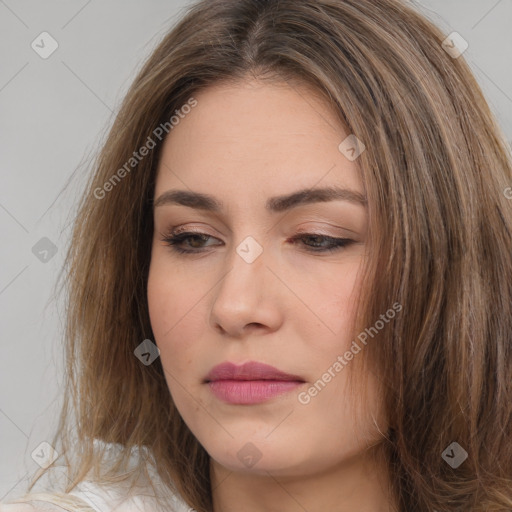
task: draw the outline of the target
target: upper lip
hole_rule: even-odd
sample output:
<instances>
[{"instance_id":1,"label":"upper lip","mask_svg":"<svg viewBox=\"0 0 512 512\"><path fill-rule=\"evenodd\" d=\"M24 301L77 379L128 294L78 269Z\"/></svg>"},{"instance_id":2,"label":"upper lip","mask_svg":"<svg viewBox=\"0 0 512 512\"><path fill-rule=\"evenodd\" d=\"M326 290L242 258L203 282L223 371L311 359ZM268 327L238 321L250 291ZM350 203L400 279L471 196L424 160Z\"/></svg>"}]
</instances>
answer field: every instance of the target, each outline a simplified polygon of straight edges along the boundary
<instances>
[{"instance_id":1,"label":"upper lip","mask_svg":"<svg viewBox=\"0 0 512 512\"><path fill-rule=\"evenodd\" d=\"M305 382L300 376L290 374L283 372L272 366L254 361L239 365L229 362L224 362L212 368L206 377L205 382L221 380L269 380L296 381Z\"/></svg>"}]
</instances>

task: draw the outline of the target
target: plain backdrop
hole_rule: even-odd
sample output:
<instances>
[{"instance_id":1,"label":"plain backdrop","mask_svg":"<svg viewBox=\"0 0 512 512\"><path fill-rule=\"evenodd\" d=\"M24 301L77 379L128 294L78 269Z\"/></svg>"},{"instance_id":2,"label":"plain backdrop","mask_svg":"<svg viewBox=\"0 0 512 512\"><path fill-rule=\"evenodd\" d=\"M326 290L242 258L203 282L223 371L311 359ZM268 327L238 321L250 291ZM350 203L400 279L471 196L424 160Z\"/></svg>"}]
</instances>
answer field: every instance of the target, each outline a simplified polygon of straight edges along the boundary
<instances>
[{"instance_id":1,"label":"plain backdrop","mask_svg":"<svg viewBox=\"0 0 512 512\"><path fill-rule=\"evenodd\" d=\"M120 102L142 61L183 13L189 2L174 0L59 0L0 0L0 168L1 176L0 199L0 313L1 317L0 398L0 501L7 501L23 492L28 478L39 468L31 454L52 434L59 410L62 378L62 339L65 304L53 300L55 283L62 266L77 200L90 170L87 165L112 121ZM470 44L464 55L474 72L509 141L512 137L512 69L509 61L512 50L512 0L422 0L413 3L448 35L455 30ZM57 49L46 58L42 57L56 45Z\"/></svg>"}]
</instances>

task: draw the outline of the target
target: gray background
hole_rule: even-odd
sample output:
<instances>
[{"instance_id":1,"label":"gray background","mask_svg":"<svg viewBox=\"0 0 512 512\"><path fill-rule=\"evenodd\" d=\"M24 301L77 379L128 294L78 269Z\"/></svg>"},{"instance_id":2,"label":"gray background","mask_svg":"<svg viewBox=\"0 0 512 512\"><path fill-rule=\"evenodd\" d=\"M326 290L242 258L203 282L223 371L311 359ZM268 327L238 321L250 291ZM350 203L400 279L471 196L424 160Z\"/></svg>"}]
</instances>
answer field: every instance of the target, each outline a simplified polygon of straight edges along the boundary
<instances>
[{"instance_id":1,"label":"gray background","mask_svg":"<svg viewBox=\"0 0 512 512\"><path fill-rule=\"evenodd\" d=\"M100 143L121 100L143 59L181 15L187 1L152 0L68 1L0 0L0 152L1 156L0 221L2 240L0 247L0 310L2 330L0 368L0 502L12 499L23 491L27 477L39 468L30 455L41 442L50 438L60 406L60 384L62 380L62 333L64 304L53 299L55 283L62 264L77 200L85 181L91 156ZM423 0L414 3L447 34L456 30L470 43L465 55L508 139L512 141L512 71L509 63L512 52L512 0ZM43 31L50 33L60 46L49 58L43 60L30 45ZM49 239L58 252L41 252L51 246L41 238Z\"/></svg>"}]
</instances>

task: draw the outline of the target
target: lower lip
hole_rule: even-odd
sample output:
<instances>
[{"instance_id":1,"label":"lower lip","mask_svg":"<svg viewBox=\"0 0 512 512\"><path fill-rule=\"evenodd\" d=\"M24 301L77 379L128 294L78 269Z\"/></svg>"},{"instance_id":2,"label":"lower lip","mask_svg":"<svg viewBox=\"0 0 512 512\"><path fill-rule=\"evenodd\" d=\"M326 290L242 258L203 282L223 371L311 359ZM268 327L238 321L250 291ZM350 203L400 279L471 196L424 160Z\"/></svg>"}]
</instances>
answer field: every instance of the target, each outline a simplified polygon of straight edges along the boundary
<instances>
[{"instance_id":1,"label":"lower lip","mask_svg":"<svg viewBox=\"0 0 512 512\"><path fill-rule=\"evenodd\" d=\"M253 381L233 380L220 380L216 381L212 381L208 383L210 389L217 398L231 404L254 404L263 402L275 397L291 391L303 384L303 382L293 381L257 380Z\"/></svg>"}]
</instances>

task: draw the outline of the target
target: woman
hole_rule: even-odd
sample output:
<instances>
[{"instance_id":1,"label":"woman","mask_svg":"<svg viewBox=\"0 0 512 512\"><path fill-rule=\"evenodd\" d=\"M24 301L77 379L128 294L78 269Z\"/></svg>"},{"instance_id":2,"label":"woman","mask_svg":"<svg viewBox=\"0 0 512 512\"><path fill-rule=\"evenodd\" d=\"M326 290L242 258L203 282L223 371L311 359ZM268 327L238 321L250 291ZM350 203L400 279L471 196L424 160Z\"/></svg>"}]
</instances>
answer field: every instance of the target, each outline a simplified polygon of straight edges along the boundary
<instances>
[{"instance_id":1,"label":"woman","mask_svg":"<svg viewBox=\"0 0 512 512\"><path fill-rule=\"evenodd\" d=\"M458 38L448 38L407 4L397 0L205 1L195 4L152 54L129 91L98 160L76 222L68 256L69 314L67 329L68 383L60 427L53 443L69 471L61 494L30 494L23 498L38 506L50 501L68 510L113 510L117 499L127 497L119 511L140 505L143 510L250 511L503 511L512 509L512 203L505 192L512 182L512 163L502 134L458 48ZM20 503L2 506L5 512L25 511Z\"/></svg>"}]
</instances>

